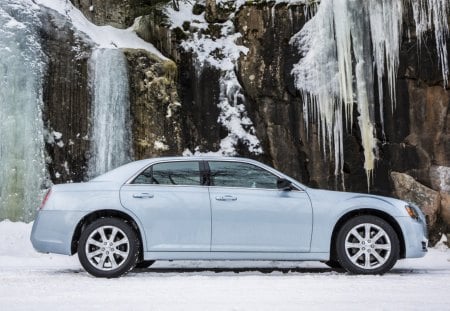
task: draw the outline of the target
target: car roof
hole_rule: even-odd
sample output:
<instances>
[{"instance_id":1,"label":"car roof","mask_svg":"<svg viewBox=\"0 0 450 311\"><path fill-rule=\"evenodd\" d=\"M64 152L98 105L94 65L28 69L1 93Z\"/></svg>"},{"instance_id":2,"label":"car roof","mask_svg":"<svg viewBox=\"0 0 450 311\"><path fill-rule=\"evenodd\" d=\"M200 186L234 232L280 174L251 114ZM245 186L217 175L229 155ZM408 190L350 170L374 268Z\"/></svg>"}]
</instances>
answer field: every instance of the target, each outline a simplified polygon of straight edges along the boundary
<instances>
[{"instance_id":1,"label":"car roof","mask_svg":"<svg viewBox=\"0 0 450 311\"><path fill-rule=\"evenodd\" d=\"M170 161L236 161L254 164L260 166L264 166L270 169L272 169L257 161L251 159L238 157L217 156L205 155L198 155L194 156L180 156L162 157L158 157L140 160L131 162L121 166L117 168L107 172L91 180L91 181L95 182L104 181L113 181L121 183L125 182L138 172L147 166L153 163L159 162Z\"/></svg>"}]
</instances>

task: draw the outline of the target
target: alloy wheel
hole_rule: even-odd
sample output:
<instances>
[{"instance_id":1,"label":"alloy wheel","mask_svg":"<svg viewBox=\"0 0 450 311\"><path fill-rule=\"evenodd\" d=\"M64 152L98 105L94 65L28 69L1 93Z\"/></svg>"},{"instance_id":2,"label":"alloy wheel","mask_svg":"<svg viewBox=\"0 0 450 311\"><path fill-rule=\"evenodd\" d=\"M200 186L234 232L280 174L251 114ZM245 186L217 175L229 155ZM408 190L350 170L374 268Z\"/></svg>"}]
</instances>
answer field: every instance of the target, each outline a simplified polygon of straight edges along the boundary
<instances>
[{"instance_id":1,"label":"alloy wheel","mask_svg":"<svg viewBox=\"0 0 450 311\"><path fill-rule=\"evenodd\" d=\"M376 269L384 265L389 258L391 253L391 240L385 230L379 226L371 223L363 223L357 225L350 230L346 236L345 241L345 251L348 258L354 265L363 269Z\"/></svg>"},{"instance_id":2,"label":"alloy wheel","mask_svg":"<svg viewBox=\"0 0 450 311\"><path fill-rule=\"evenodd\" d=\"M107 271L119 268L126 260L130 254L130 243L128 237L119 227L111 226L103 226L99 227L90 234L86 241L85 250L86 256L90 264L96 268L103 271Z\"/></svg>"}]
</instances>

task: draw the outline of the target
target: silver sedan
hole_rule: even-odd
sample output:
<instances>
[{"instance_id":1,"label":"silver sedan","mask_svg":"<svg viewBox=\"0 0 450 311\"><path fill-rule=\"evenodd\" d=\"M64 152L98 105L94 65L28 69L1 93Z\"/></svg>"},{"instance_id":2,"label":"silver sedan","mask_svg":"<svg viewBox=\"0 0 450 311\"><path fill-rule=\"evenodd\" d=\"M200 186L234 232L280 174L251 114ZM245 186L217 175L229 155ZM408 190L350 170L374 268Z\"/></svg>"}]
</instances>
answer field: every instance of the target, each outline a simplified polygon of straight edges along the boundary
<instances>
[{"instance_id":1,"label":"silver sedan","mask_svg":"<svg viewBox=\"0 0 450 311\"><path fill-rule=\"evenodd\" d=\"M147 267L156 260L316 260L326 262L329 266L360 274L381 274L390 270L398 259L424 256L427 250L427 238L425 218L420 209L412 204L396 199L372 195L312 189L270 167L250 159L219 157L174 157L149 159L129 163L85 183L54 185L46 195L33 226L31 240L35 249L41 252L72 255L77 253L82 266L91 274L98 277L119 277L135 267Z\"/></svg>"}]
</instances>

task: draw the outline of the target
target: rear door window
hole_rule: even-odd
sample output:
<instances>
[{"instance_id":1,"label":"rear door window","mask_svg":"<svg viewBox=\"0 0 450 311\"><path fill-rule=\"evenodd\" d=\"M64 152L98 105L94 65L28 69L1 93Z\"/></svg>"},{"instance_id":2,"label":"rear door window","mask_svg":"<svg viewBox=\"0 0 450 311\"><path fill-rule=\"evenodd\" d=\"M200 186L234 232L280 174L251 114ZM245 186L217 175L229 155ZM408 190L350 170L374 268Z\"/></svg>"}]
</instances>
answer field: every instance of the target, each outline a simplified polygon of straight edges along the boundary
<instances>
[{"instance_id":1,"label":"rear door window","mask_svg":"<svg viewBox=\"0 0 450 311\"><path fill-rule=\"evenodd\" d=\"M151 166L144 171L134 179L133 184L151 184L174 185L201 185L201 178L199 166L199 162L195 161L178 161L174 162L170 162L158 163Z\"/></svg>"}]
</instances>

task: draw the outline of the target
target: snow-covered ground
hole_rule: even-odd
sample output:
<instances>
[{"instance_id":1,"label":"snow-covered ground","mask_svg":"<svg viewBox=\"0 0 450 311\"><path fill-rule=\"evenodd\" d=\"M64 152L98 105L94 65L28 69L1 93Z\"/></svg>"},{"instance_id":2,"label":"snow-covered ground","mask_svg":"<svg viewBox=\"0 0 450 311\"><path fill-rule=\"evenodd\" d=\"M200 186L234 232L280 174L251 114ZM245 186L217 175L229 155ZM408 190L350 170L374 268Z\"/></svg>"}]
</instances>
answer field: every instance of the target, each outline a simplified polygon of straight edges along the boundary
<instances>
[{"instance_id":1,"label":"snow-covered ground","mask_svg":"<svg viewBox=\"0 0 450 311\"><path fill-rule=\"evenodd\" d=\"M229 310L359 310L363 308L370 310L450 310L450 251L444 247L431 249L425 258L400 261L391 272L382 276L355 276L332 271L322 264L313 262L227 262L223 261L209 262L158 262L151 268L132 272L119 279L97 279L87 274L81 267L76 257L38 254L32 248L29 238L31 224L2 221L0 225L0 310Z\"/></svg>"}]
</instances>

